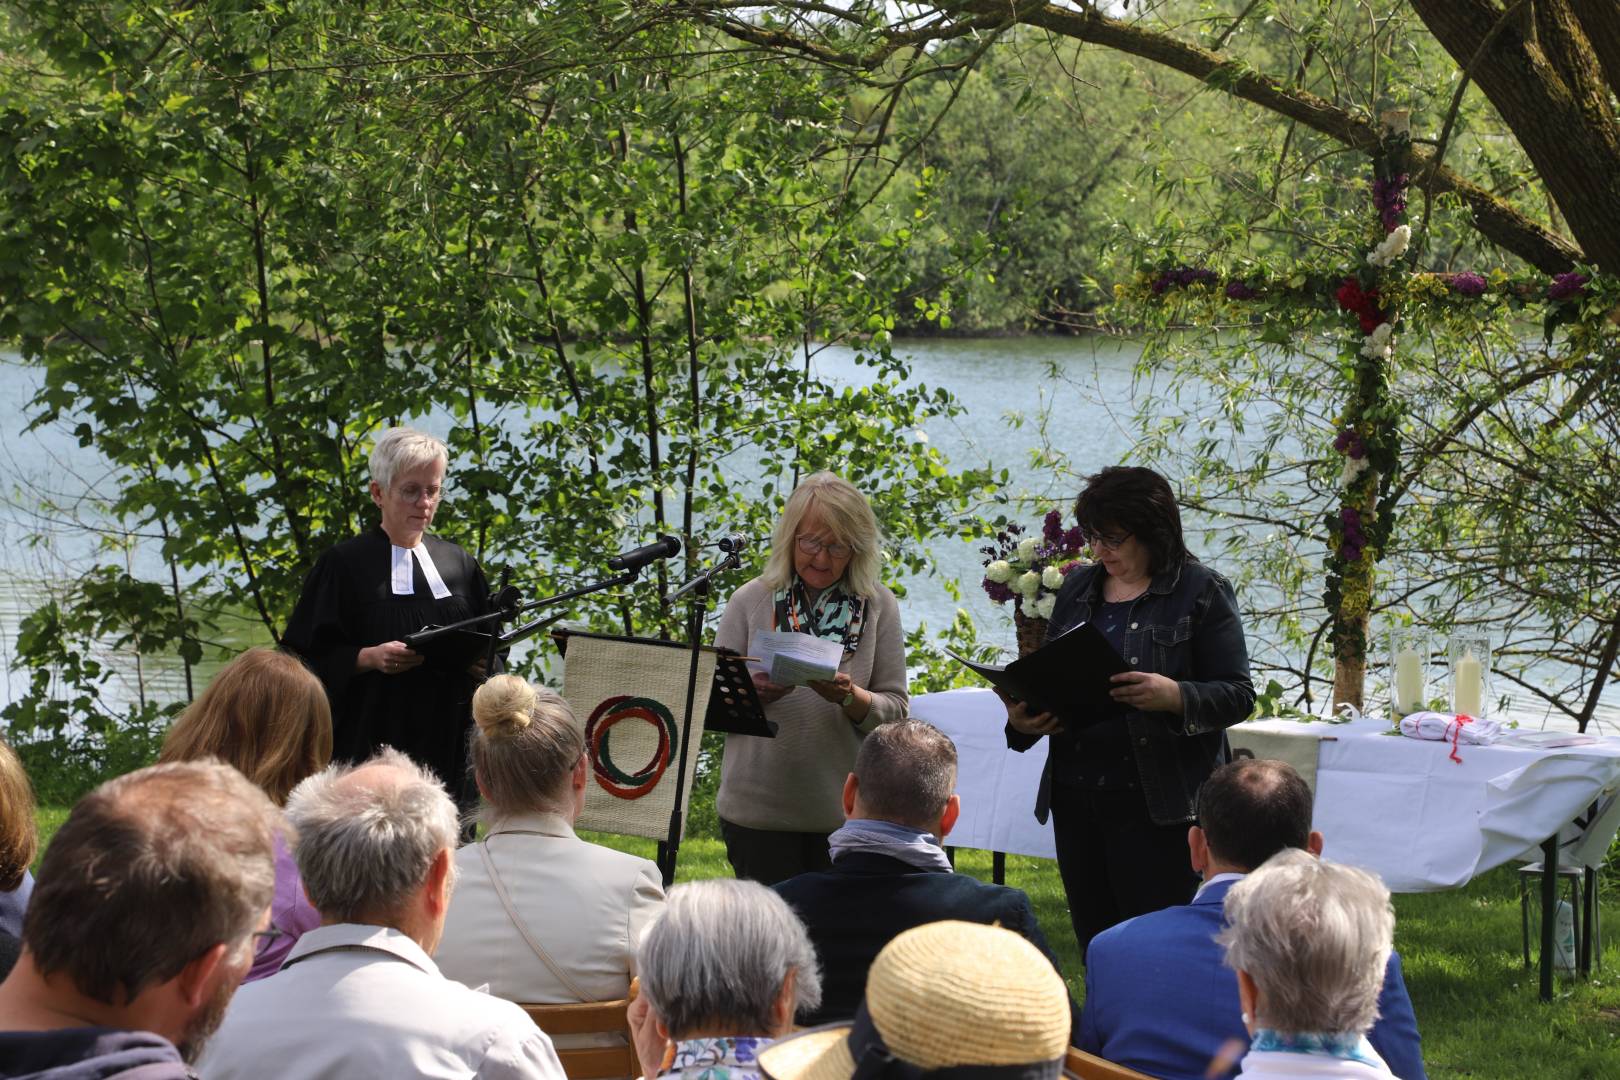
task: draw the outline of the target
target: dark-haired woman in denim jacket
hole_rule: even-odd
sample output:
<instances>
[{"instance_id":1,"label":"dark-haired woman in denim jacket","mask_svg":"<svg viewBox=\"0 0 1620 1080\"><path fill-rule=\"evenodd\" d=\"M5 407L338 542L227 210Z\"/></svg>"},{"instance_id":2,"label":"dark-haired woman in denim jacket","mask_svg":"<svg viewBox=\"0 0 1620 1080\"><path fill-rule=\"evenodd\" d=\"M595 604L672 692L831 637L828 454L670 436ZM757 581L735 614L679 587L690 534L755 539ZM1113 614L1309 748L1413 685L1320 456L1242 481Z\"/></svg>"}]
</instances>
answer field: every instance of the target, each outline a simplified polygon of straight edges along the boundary
<instances>
[{"instance_id":1,"label":"dark-haired woman in denim jacket","mask_svg":"<svg viewBox=\"0 0 1620 1080\"><path fill-rule=\"evenodd\" d=\"M1051 639L1082 622L1092 622L1134 670L1115 677L1114 708L1101 717L1032 713L1020 703L1008 701L1008 746L1021 752L1048 736L1050 753L1035 807L1041 821L1051 812L1060 869L1082 954L1095 933L1135 915L1190 901L1197 886L1186 845L1187 825L1195 820L1197 788L1229 755L1224 729L1247 718L1254 704L1245 640L1232 587L1224 577L1200 563L1183 547L1178 507L1166 481L1152 470L1112 466L1090 478L1076 505L1076 515L1098 561L1071 572L1058 595L1047 633Z\"/></svg>"}]
</instances>

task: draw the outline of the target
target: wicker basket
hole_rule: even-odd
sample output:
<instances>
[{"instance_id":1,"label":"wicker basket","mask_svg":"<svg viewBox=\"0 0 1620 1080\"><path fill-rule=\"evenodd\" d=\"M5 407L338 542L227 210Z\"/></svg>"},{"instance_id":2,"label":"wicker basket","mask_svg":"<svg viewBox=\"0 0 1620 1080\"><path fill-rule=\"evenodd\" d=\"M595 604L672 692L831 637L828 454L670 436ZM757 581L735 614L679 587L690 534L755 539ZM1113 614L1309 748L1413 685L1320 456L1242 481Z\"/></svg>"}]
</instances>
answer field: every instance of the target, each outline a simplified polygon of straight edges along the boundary
<instances>
[{"instance_id":1,"label":"wicker basket","mask_svg":"<svg viewBox=\"0 0 1620 1080\"><path fill-rule=\"evenodd\" d=\"M1014 616L1019 656L1025 656L1041 647L1045 643L1048 627L1048 619L1025 615L1021 609L1015 609Z\"/></svg>"}]
</instances>

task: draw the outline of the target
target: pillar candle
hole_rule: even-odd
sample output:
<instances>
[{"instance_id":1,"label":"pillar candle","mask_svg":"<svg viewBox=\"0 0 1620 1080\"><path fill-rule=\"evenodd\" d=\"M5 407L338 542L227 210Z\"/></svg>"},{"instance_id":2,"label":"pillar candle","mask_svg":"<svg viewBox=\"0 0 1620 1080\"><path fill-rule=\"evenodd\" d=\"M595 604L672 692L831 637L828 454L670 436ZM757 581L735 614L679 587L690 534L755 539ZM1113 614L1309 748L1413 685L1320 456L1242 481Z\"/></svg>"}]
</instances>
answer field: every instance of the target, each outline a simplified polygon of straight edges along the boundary
<instances>
[{"instance_id":1,"label":"pillar candle","mask_svg":"<svg viewBox=\"0 0 1620 1080\"><path fill-rule=\"evenodd\" d=\"M1416 651L1411 649L1403 649L1395 657L1395 689L1396 711L1403 715L1421 710L1426 706L1423 700L1423 676L1421 660Z\"/></svg>"},{"instance_id":2,"label":"pillar candle","mask_svg":"<svg viewBox=\"0 0 1620 1080\"><path fill-rule=\"evenodd\" d=\"M1453 712L1480 718L1483 711L1483 670L1480 661L1473 656L1472 651L1465 651L1456 663Z\"/></svg>"}]
</instances>

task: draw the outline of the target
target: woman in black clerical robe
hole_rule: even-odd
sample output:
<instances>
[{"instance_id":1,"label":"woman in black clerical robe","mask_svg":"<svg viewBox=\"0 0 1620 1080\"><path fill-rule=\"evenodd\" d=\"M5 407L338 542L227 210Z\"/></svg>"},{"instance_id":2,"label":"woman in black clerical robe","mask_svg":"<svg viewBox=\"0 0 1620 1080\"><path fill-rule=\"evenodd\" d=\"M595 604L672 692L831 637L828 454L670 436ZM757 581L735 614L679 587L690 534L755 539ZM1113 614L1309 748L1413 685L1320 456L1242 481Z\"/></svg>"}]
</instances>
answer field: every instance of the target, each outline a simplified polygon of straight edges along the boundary
<instances>
[{"instance_id":1,"label":"woman in black clerical robe","mask_svg":"<svg viewBox=\"0 0 1620 1080\"><path fill-rule=\"evenodd\" d=\"M310 664L327 689L332 711L335 761L361 761L386 744L434 770L463 805L470 801L466 761L471 695L483 676L477 665L435 663L404 645L403 638L428 626L452 623L489 610L488 586L477 561L455 544L426 534L441 497L447 462L446 446L432 436L407 428L391 428L379 438L370 460L372 498L381 511L381 525L326 551L310 571L281 643Z\"/></svg>"}]
</instances>

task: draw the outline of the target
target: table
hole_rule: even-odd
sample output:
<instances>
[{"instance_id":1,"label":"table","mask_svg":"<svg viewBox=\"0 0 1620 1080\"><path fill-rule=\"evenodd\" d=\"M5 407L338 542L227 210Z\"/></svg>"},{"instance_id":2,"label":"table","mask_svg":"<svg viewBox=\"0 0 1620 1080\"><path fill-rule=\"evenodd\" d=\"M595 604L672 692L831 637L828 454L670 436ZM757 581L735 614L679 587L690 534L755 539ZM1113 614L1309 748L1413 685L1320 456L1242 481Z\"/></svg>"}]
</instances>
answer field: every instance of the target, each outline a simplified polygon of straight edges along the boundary
<instances>
[{"instance_id":1,"label":"table","mask_svg":"<svg viewBox=\"0 0 1620 1080\"><path fill-rule=\"evenodd\" d=\"M1390 736L1383 720L1361 720L1343 724L1267 720L1239 726L1319 741L1314 825L1325 837L1324 858L1374 871L1393 892L1421 892L1453 888L1496 866L1540 852L1548 870L1543 880L1543 990L1550 997L1552 919L1559 842L1582 841L1583 850L1605 850L1614 828L1607 820L1605 836L1586 835L1575 823L1595 804L1620 806L1620 738L1606 737L1594 745L1574 747L1459 746L1460 763L1450 760L1451 744ZM989 690L961 689L912 698L911 714L944 730L957 743L962 810L949 841L958 846L1052 858L1055 854L1050 825L1036 823L1032 811L1045 756L1045 740L1022 755L1007 749L1003 735L1005 709Z\"/></svg>"}]
</instances>

